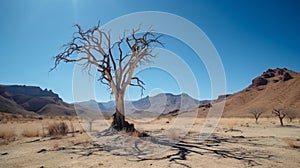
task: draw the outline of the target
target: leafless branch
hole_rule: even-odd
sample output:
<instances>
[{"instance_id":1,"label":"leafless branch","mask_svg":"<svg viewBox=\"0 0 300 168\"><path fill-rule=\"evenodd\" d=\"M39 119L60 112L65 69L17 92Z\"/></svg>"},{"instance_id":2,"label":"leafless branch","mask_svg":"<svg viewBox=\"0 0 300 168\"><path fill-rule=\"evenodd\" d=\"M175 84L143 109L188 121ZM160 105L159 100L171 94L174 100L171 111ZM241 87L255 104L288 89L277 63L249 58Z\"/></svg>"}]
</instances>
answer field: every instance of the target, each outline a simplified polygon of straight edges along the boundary
<instances>
[{"instance_id":1,"label":"leafless branch","mask_svg":"<svg viewBox=\"0 0 300 168\"><path fill-rule=\"evenodd\" d=\"M258 120L261 115L264 111L264 109L260 108L254 108L256 109L251 109L250 112L255 118L256 124L258 124Z\"/></svg>"},{"instance_id":2,"label":"leafless branch","mask_svg":"<svg viewBox=\"0 0 300 168\"><path fill-rule=\"evenodd\" d=\"M115 96L125 91L128 85L140 87L143 94L144 84L138 77L133 77L134 71L138 64L145 62L149 62L150 58L155 57L152 53L152 47L156 47L156 45L164 46L160 39L163 36L149 31L144 33L140 32L140 28L133 29L131 34L129 36L125 36L125 31L122 38L115 42L111 42L110 32L100 28L100 21L97 25L85 31L79 24L75 24L74 26L76 30L73 34L72 40L68 43L62 46L63 51L54 57L55 61L54 66L49 70L51 71L57 68L58 65L62 62L78 62L86 69L90 71L91 66L95 66L100 74L99 81L111 88ZM113 55L117 53L119 55Z\"/></svg>"},{"instance_id":3,"label":"leafless branch","mask_svg":"<svg viewBox=\"0 0 300 168\"><path fill-rule=\"evenodd\" d=\"M286 112L282 109L273 109L272 113L277 116L283 118L286 116Z\"/></svg>"},{"instance_id":4,"label":"leafless branch","mask_svg":"<svg viewBox=\"0 0 300 168\"><path fill-rule=\"evenodd\" d=\"M132 86L137 86L141 88L141 96L143 96L143 91L145 90L144 85L145 85L144 82L137 77L132 77L131 80L132 78L132 82L134 81L137 83L131 83L129 84Z\"/></svg>"},{"instance_id":5,"label":"leafless branch","mask_svg":"<svg viewBox=\"0 0 300 168\"><path fill-rule=\"evenodd\" d=\"M272 114L273 114L279 118L281 126L283 126L283 120L286 116L286 111L283 109L273 109Z\"/></svg>"}]
</instances>

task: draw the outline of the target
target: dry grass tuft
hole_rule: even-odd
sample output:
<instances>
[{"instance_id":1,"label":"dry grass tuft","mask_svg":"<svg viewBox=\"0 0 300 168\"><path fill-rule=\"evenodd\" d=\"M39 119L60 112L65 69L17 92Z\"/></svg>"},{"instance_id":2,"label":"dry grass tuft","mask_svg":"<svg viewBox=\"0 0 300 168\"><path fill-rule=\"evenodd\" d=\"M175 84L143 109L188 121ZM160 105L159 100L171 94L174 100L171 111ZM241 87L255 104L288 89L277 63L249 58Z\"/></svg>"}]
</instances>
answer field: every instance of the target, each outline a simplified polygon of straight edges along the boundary
<instances>
[{"instance_id":1,"label":"dry grass tuft","mask_svg":"<svg viewBox=\"0 0 300 168\"><path fill-rule=\"evenodd\" d=\"M23 137L39 137L40 136L39 131L40 130L35 129L31 129L29 130L27 129L23 131L22 134Z\"/></svg>"},{"instance_id":2,"label":"dry grass tuft","mask_svg":"<svg viewBox=\"0 0 300 168\"><path fill-rule=\"evenodd\" d=\"M57 122L50 124L49 124L47 128L48 130L48 135L51 136L63 136L67 135L67 134L69 130L69 129L68 125L64 122L55 123Z\"/></svg>"},{"instance_id":3,"label":"dry grass tuft","mask_svg":"<svg viewBox=\"0 0 300 168\"><path fill-rule=\"evenodd\" d=\"M14 139L16 136L15 131L13 129L7 128L0 128L0 138L8 140Z\"/></svg>"}]
</instances>

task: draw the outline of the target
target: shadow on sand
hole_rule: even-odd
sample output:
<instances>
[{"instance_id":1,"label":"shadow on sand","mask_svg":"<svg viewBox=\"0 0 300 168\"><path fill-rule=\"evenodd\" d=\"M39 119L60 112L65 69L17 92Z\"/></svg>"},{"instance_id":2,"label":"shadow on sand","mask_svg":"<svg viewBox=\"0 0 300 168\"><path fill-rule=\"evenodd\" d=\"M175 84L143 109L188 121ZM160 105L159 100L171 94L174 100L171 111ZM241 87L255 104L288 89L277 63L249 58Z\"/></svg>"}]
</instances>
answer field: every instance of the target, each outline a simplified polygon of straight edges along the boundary
<instances>
[{"instance_id":1,"label":"shadow on sand","mask_svg":"<svg viewBox=\"0 0 300 168\"><path fill-rule=\"evenodd\" d=\"M263 159L271 159L273 156L260 150L252 150L241 147L237 144L245 144L249 146L256 146L260 144L253 143L253 139L241 136L235 137L221 137L220 135L214 134L204 141L200 142L199 139L199 135L188 135L178 140L171 140L162 135L151 135L153 136L139 138L126 135L120 133L103 131L93 135L97 140L90 144L80 145L64 148L68 152L78 154L82 156L101 155L100 151L107 151L114 155L121 156L129 156L128 161L133 161L140 162L148 160L168 160L172 164L177 164L186 167L191 167L185 162L191 154L195 155L207 155L225 158L230 158L242 161L246 166L254 166L261 165L260 161Z\"/></svg>"}]
</instances>

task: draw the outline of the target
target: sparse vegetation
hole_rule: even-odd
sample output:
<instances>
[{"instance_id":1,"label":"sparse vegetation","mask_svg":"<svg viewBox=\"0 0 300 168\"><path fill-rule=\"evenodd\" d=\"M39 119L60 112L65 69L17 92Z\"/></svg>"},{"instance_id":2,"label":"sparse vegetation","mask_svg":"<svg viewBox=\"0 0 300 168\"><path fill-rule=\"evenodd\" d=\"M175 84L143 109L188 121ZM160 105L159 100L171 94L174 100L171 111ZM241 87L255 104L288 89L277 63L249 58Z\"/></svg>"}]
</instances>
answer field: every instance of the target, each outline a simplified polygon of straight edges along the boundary
<instances>
[{"instance_id":1,"label":"sparse vegetation","mask_svg":"<svg viewBox=\"0 0 300 168\"><path fill-rule=\"evenodd\" d=\"M24 131L23 129L22 136L25 137L39 137L40 136L39 131L40 130L34 129L25 129Z\"/></svg>"},{"instance_id":2,"label":"sparse vegetation","mask_svg":"<svg viewBox=\"0 0 300 168\"><path fill-rule=\"evenodd\" d=\"M110 161L117 155L106 152L104 153L103 149L107 149L113 152L120 151L124 154L143 158L142 152L148 152L151 154L161 149L167 151L162 153L156 158L169 159L161 167L167 167L169 162L175 158L181 163L189 164L192 167L197 167L199 160L195 155L200 154L205 157L214 158L219 156L223 156L224 152L237 161L242 161L246 159L245 164L249 163L247 159L257 161L257 164L268 164L270 157L279 161L283 161L278 150L283 150L292 154L296 154L300 148L300 139L295 128L299 126L297 118L294 122L295 127L287 127L283 129L279 129L270 124L270 120L279 122L277 118L263 118L262 115L259 119L260 124L250 128L245 127L246 123L254 122L253 118L222 118L214 133L205 141L198 143L200 130L205 120L198 117L196 123L192 129L188 130L187 135L182 134L186 131L179 129L181 127L169 128L170 125L165 124L168 119L172 124L174 119L161 118L152 122L137 124L139 129L143 130L145 129L149 130L149 134L158 135L148 138L138 138L140 135L139 131L133 132L120 131L129 136L122 136L114 134L108 134L100 138L97 145L94 137L84 133L80 134L81 126L79 121L61 120L61 118L39 120L38 118L34 122L22 123L15 122L12 124L2 124L2 129L13 131L18 135L14 142L3 139L0 139L1 154L8 158L7 160L14 158L12 150L29 150L33 153L27 152L21 158L27 161L36 155L45 156L41 158L44 162L52 158L49 162L64 165L65 162L69 162L71 166L76 166L75 157L86 156L80 161L92 163L100 156L109 161L105 164L113 165L116 161ZM42 138L42 127L48 137L48 126L58 124L65 123L68 127L68 136L56 138L56 136L52 137ZM93 123L94 130L102 130L106 128L107 124L105 120L100 120ZM16 166L29 166L40 167L40 162L33 161L25 165L23 160L16 160ZM23 137L35 137L38 129L40 137L28 139ZM270 147L270 142L276 142L282 142L274 144L274 148ZM265 159L263 158L257 159L257 156L263 156L266 155ZM64 157L65 160L61 159L57 161L56 157ZM72 129L75 130L74 137L72 136ZM136 162L138 167L143 165ZM295 163L287 166L294 167ZM86 121L87 130L89 123ZM187 160L177 159L181 157ZM258 150L260 153L253 152ZM171 161L172 164L177 162ZM190 121L190 118L185 119ZM232 164L233 168L236 165ZM213 126L208 124L207 126ZM272 153L275 153L273 157Z\"/></svg>"},{"instance_id":3,"label":"sparse vegetation","mask_svg":"<svg viewBox=\"0 0 300 168\"><path fill-rule=\"evenodd\" d=\"M290 122L292 122L294 118L295 120L296 116L296 113L292 111L288 111L287 110L286 115L288 118Z\"/></svg>"},{"instance_id":4,"label":"sparse vegetation","mask_svg":"<svg viewBox=\"0 0 300 168\"><path fill-rule=\"evenodd\" d=\"M14 130L10 128L7 128L3 127L5 128L0 128L0 138L3 139L10 141L14 140L16 136L16 134Z\"/></svg>"},{"instance_id":5,"label":"sparse vegetation","mask_svg":"<svg viewBox=\"0 0 300 168\"><path fill-rule=\"evenodd\" d=\"M273 109L272 114L273 114L279 118L281 126L285 126L283 124L283 119L286 117L286 113L284 109Z\"/></svg>"},{"instance_id":6,"label":"sparse vegetation","mask_svg":"<svg viewBox=\"0 0 300 168\"><path fill-rule=\"evenodd\" d=\"M258 124L258 120L261 115L264 111L262 108L256 108L251 110L250 109L250 113L254 116L255 119L255 123Z\"/></svg>"},{"instance_id":7,"label":"sparse vegetation","mask_svg":"<svg viewBox=\"0 0 300 168\"><path fill-rule=\"evenodd\" d=\"M48 130L48 135L51 136L63 136L67 135L67 134L69 130L69 129L68 125L64 122L60 122L56 123L57 122L50 124L49 124L47 128Z\"/></svg>"}]
</instances>

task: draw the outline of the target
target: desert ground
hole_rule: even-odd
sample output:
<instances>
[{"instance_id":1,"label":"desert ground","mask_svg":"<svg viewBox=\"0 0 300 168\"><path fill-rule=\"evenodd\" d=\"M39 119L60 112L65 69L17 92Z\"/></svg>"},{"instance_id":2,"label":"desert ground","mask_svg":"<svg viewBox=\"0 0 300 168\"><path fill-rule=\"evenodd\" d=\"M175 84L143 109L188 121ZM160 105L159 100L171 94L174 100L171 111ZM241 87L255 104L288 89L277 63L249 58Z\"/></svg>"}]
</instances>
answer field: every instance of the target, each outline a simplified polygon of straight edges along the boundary
<instances>
[{"instance_id":1,"label":"desert ground","mask_svg":"<svg viewBox=\"0 0 300 168\"><path fill-rule=\"evenodd\" d=\"M1 114L0 129L0 167L6 168L29 167L43 168L52 167L70 168L77 167L153 167L253 167L300 167L300 119L296 118L291 122L286 119L284 121L285 126L281 127L278 119L274 117L266 118L260 118L257 125L253 118L221 118L216 128L211 125L205 125L213 130L212 134L203 133L203 127L205 122L205 118L192 118L188 117L180 119L180 123L176 123L177 117L169 117L156 119L143 122L136 122L135 127L140 131L146 132L149 136L140 138L135 135L129 135L125 132L116 134L106 130L111 120L100 119L92 122L92 126L90 129L90 122L80 121L76 118L64 117L50 117L24 116ZM49 127L53 124L61 123L62 121L68 126L67 135L49 135Z\"/></svg>"}]
</instances>

